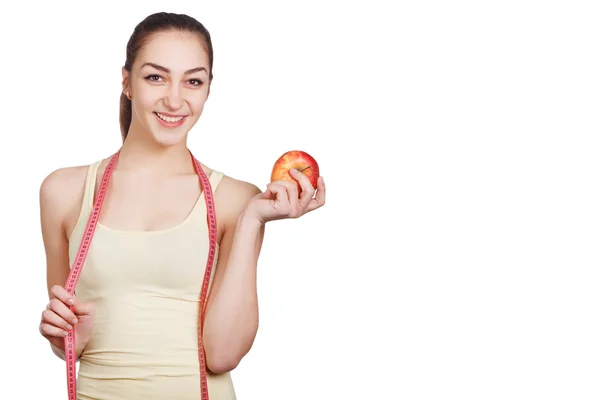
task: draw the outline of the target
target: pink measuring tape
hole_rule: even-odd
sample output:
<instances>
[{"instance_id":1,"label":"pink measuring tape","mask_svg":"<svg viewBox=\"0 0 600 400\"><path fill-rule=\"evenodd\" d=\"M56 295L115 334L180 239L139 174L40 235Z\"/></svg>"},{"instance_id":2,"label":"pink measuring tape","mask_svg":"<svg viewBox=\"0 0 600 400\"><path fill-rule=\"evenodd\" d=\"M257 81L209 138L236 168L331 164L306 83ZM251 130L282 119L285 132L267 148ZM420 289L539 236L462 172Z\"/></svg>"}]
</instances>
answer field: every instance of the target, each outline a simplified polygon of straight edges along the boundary
<instances>
[{"instance_id":1,"label":"pink measuring tape","mask_svg":"<svg viewBox=\"0 0 600 400\"><path fill-rule=\"evenodd\" d=\"M212 190L210 183L199 162L190 152L191 157L203 190L208 214L207 219L209 231L209 249L207 262L200 299L200 312L198 336L200 375L200 384L201 400L208 400L207 374L204 349L202 339L204 310L216 249L216 220ZM113 155L109 162L104 173L94 206L88 220L78 252L66 282L65 288L69 294L73 295L93 237L105 197L109 181L121 150ZM68 400L77 400L76 378L76 346L73 328L65 338L65 347L67 379Z\"/></svg>"}]
</instances>

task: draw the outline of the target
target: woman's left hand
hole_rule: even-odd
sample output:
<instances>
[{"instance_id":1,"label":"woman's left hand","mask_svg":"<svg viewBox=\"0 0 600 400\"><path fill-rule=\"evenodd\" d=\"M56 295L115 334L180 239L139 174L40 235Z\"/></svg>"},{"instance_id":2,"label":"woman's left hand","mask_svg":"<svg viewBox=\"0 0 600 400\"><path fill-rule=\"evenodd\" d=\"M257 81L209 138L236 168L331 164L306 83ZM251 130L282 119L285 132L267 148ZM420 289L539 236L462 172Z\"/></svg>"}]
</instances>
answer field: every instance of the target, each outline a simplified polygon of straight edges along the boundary
<instances>
[{"instance_id":1,"label":"woman's left hand","mask_svg":"<svg viewBox=\"0 0 600 400\"><path fill-rule=\"evenodd\" d=\"M319 177L317 181L316 197L314 188L305 174L294 169L290 169L290 175L299 182L279 180L269 183L265 191L251 199L247 206L247 211L251 213L263 224L269 221L290 218L297 218L309 212L321 207L325 204L325 186L323 178ZM301 193L298 192L298 183L301 188Z\"/></svg>"}]
</instances>

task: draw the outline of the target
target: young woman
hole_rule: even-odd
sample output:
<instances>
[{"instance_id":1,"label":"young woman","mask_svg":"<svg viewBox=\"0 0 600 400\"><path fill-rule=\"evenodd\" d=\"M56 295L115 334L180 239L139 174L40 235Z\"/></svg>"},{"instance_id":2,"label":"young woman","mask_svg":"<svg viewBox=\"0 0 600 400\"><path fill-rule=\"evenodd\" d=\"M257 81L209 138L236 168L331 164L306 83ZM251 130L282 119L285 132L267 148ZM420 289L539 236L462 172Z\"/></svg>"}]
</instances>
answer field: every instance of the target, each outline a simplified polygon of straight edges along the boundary
<instances>
[{"instance_id":1,"label":"young woman","mask_svg":"<svg viewBox=\"0 0 600 400\"><path fill-rule=\"evenodd\" d=\"M43 182L40 189L41 224L47 260L47 279L50 301L42 315L40 330L58 356L65 358L64 342L68 331L74 330L79 369L77 384L78 399L200 399L198 325L203 320L203 336L210 400L235 400L235 393L229 373L250 350L258 328L258 313L256 283L257 264L266 222L284 218L296 218L325 204L325 186L321 177L315 189L304 174L291 169L290 174L302 185L299 193L295 182L277 181L268 185L264 194L253 184L235 179L194 160L186 144L187 134L198 120L209 95L212 76L213 55L210 34L200 22L186 15L159 13L148 17L136 27L127 45L120 118L123 141L111 173L106 195L87 257L76 287L76 295L70 295L64 286L77 253L105 171L114 155L85 166L55 170ZM206 200L196 166L200 167L209 181L214 198L217 249L212 271L210 290L203 315L199 316L199 302L209 246Z\"/></svg>"}]
</instances>

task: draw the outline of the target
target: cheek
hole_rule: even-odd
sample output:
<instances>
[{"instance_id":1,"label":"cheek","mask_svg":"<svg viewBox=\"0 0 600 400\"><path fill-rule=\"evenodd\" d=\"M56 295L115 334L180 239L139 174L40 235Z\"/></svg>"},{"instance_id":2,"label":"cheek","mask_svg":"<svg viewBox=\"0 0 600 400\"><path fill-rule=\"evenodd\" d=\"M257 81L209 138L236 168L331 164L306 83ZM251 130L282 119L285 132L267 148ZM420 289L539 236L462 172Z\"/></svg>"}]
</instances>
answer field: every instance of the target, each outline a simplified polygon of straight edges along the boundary
<instances>
[{"instance_id":1,"label":"cheek","mask_svg":"<svg viewBox=\"0 0 600 400\"><path fill-rule=\"evenodd\" d=\"M152 91L148 90L142 90L137 90L135 102L140 107L140 111L154 111L155 106L157 101L157 93L153 93Z\"/></svg>"},{"instance_id":2,"label":"cheek","mask_svg":"<svg viewBox=\"0 0 600 400\"><path fill-rule=\"evenodd\" d=\"M190 101L190 106L192 109L193 114L200 115L202 112L207 99L205 94L202 95L204 96L200 96Z\"/></svg>"}]
</instances>

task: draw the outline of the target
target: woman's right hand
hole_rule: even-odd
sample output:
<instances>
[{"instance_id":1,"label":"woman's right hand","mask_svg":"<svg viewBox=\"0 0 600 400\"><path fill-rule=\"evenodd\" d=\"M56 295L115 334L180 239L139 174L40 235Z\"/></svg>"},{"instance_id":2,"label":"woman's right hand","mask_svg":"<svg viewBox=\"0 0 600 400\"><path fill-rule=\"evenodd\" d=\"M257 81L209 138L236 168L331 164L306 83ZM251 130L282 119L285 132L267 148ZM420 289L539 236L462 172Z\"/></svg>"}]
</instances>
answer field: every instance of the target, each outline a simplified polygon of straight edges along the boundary
<instances>
[{"instance_id":1,"label":"woman's right hand","mask_svg":"<svg viewBox=\"0 0 600 400\"><path fill-rule=\"evenodd\" d=\"M64 352L64 339L70 329L75 329L76 354L78 358L90 338L93 330L93 321L94 307L92 303L80 303L61 286L56 285L51 288L51 299L46 308L42 313L41 323L39 328L41 335L48 339L51 344ZM69 311L69 305L73 307Z\"/></svg>"}]
</instances>

